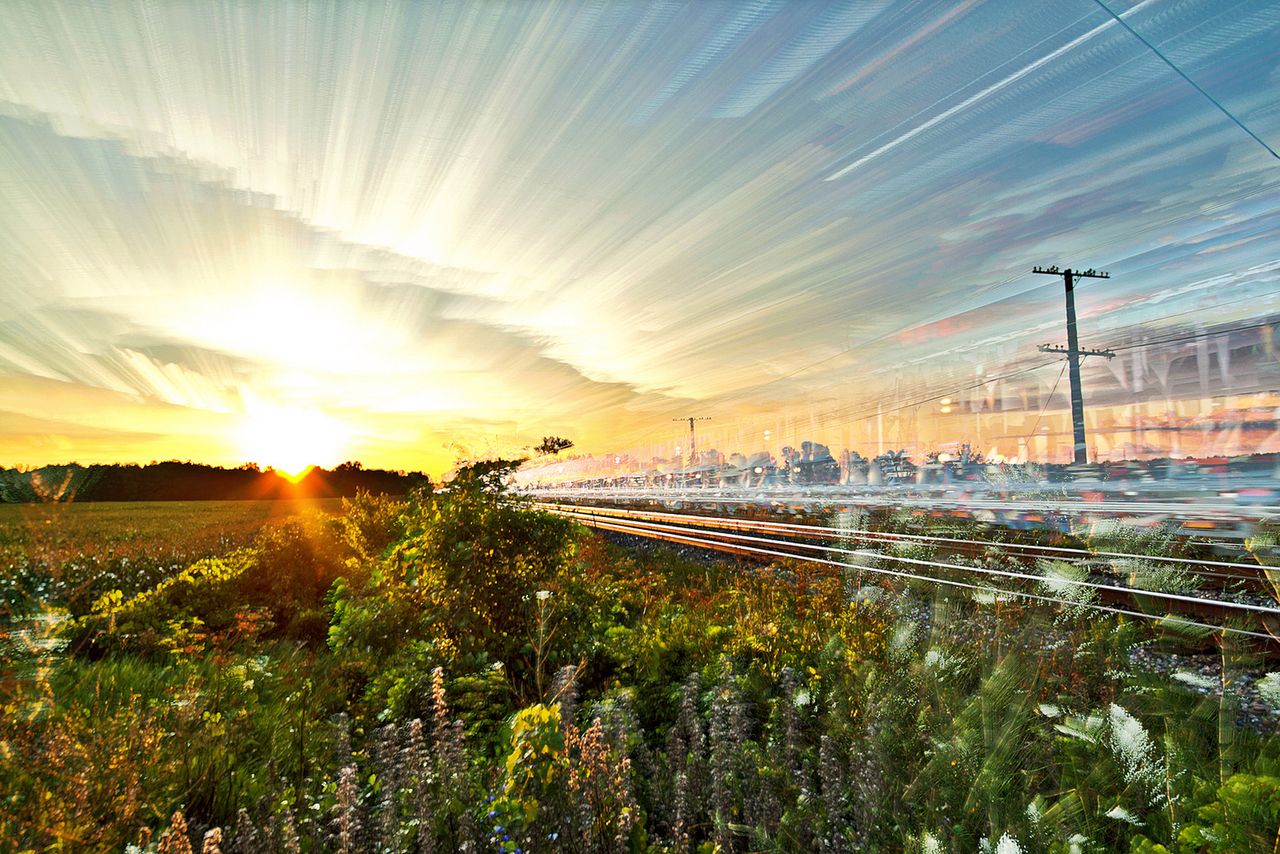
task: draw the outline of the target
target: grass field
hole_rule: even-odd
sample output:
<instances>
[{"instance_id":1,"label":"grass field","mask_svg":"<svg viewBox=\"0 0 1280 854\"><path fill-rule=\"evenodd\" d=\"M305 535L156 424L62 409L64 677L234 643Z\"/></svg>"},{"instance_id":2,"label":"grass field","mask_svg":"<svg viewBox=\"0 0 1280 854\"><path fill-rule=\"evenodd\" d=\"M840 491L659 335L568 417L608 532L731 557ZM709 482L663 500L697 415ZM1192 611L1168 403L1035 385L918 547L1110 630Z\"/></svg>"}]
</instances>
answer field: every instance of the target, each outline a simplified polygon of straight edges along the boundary
<instances>
[{"instance_id":1,"label":"grass field","mask_svg":"<svg viewBox=\"0 0 1280 854\"><path fill-rule=\"evenodd\" d=\"M65 606L77 612L91 604L90 595L100 591L102 577L126 593L147 588L169 572L176 571L194 561L250 543L262 527L336 511L341 499L281 500L0 504L0 611L0 617L48 606Z\"/></svg>"},{"instance_id":2,"label":"grass field","mask_svg":"<svg viewBox=\"0 0 1280 854\"><path fill-rule=\"evenodd\" d=\"M189 548L252 537L262 526L305 515L337 510L341 499L304 499L300 500L183 501L20 504L0 504L0 548L20 547L24 554L57 561L90 548L122 556L153 548L159 542Z\"/></svg>"}]
</instances>

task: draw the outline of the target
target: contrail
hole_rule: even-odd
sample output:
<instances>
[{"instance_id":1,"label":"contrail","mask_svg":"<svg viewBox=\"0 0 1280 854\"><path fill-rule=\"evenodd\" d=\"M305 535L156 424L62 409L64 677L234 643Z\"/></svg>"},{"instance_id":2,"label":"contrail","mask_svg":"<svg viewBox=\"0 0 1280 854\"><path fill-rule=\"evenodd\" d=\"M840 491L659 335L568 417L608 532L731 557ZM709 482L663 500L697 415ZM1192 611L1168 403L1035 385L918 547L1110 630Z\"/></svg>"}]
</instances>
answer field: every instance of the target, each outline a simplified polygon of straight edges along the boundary
<instances>
[{"instance_id":1,"label":"contrail","mask_svg":"<svg viewBox=\"0 0 1280 854\"><path fill-rule=\"evenodd\" d=\"M995 92L1025 77L1118 22L1124 23L1118 16L1113 20L1108 20L1039 59L948 109L921 125L874 150L824 179L830 181L841 178L867 162L911 139L962 111ZM1145 0L1123 14L1130 15L1156 2L1156 0Z\"/></svg>"}]
</instances>

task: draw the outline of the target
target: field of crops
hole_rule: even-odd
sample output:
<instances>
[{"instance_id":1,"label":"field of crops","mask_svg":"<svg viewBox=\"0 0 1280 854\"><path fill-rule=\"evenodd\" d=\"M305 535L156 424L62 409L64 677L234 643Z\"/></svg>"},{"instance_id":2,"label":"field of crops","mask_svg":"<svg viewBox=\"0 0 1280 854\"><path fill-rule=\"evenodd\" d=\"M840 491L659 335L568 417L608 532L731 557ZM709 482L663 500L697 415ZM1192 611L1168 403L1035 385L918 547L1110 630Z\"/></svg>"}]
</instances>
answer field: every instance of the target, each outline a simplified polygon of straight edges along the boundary
<instances>
[{"instance_id":1,"label":"field of crops","mask_svg":"<svg viewBox=\"0 0 1280 854\"><path fill-rule=\"evenodd\" d=\"M15 850L302 851L911 851L916 852L1271 851L1280 831L1280 682L1265 646L1243 637L1001 597L802 562L748 563L601 535L503 494L501 467L482 465L462 472L449 491L401 501L365 497L325 504L245 502L0 507L7 612L0 669L0 840ZM895 547L927 559L928 543Z\"/></svg>"},{"instance_id":2,"label":"field of crops","mask_svg":"<svg viewBox=\"0 0 1280 854\"><path fill-rule=\"evenodd\" d=\"M47 601L79 612L108 588L137 593L200 558L217 555L250 542L264 525L335 510L340 501L326 500L192 501L0 504L0 615L23 611Z\"/></svg>"}]
</instances>

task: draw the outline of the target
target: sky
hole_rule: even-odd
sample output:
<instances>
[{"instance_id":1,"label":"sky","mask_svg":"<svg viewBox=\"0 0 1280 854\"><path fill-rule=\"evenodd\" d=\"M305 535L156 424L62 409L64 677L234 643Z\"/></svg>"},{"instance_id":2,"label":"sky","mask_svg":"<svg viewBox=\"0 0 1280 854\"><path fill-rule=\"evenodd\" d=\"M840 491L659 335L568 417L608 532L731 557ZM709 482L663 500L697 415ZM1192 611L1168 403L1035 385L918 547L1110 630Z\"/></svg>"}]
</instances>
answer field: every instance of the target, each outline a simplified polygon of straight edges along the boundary
<instances>
[{"instance_id":1,"label":"sky","mask_svg":"<svg viewBox=\"0 0 1280 854\"><path fill-rule=\"evenodd\" d=\"M595 453L678 443L683 415L709 415L707 441L753 443L765 424L821 440L876 407L1044 362L1035 345L1064 339L1061 281L1029 273L1033 264L1109 270L1077 290L1085 347L1202 323L1244 323L1280 309L1280 163L1092 0L568 2L8 2L0 14L0 465L176 459L285 466L359 459L368 465L441 471L460 456L512 452L556 433ZM1111 0L1125 22L1273 148L1280 146L1280 5L1270 0ZM1237 390L1226 372L1211 395L1261 395L1276 375L1265 370ZM1060 373L1052 364L1007 383L1041 390ZM1051 419L1067 405L1058 386L1047 398Z\"/></svg>"}]
</instances>

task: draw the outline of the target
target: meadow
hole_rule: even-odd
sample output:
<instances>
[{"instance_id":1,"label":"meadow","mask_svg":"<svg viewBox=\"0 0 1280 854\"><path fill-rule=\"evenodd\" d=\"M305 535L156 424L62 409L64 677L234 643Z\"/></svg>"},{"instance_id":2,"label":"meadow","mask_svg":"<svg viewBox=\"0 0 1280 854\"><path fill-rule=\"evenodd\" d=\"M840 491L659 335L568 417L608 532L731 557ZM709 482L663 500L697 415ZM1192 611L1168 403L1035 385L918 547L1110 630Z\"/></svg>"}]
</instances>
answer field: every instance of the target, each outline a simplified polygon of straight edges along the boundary
<instances>
[{"instance_id":1,"label":"meadow","mask_svg":"<svg viewBox=\"0 0 1280 854\"><path fill-rule=\"evenodd\" d=\"M216 555L249 543L265 525L336 510L341 504L337 499L299 499L293 500L181 501L52 503L0 503L0 617L41 609L46 602L80 613L108 588L137 593L198 559Z\"/></svg>"},{"instance_id":2,"label":"meadow","mask_svg":"<svg viewBox=\"0 0 1280 854\"><path fill-rule=\"evenodd\" d=\"M0 841L18 851L910 851L914 852L1271 851L1280 843L1280 753L1272 712L1246 715L1246 695L1280 706L1280 682L1253 641L910 582L895 586L869 572L796 563L747 564L655 546L624 547L504 492L504 463L465 468L447 491L417 493L406 501L369 497L320 504L243 502L0 507L8 619L0 668ZM1212 661L1211 669L1164 672L1143 661Z\"/></svg>"}]
</instances>

